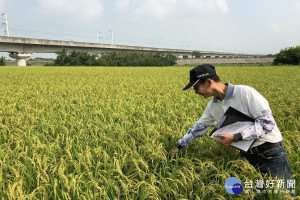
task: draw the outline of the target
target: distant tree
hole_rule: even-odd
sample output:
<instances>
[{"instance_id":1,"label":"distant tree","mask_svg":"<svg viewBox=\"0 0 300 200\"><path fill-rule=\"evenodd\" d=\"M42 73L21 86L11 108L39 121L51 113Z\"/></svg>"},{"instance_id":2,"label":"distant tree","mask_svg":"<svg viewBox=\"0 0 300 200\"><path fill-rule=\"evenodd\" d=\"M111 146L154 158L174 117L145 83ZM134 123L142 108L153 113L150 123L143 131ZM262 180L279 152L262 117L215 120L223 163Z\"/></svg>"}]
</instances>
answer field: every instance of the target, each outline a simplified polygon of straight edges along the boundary
<instances>
[{"instance_id":1,"label":"distant tree","mask_svg":"<svg viewBox=\"0 0 300 200\"><path fill-rule=\"evenodd\" d=\"M274 65L285 65L283 64L292 65L300 65L300 46L295 46L297 47L292 47L286 48L282 50L277 54L276 54L275 58L273 62Z\"/></svg>"},{"instance_id":2,"label":"distant tree","mask_svg":"<svg viewBox=\"0 0 300 200\"><path fill-rule=\"evenodd\" d=\"M42 60L55 60L53 58L49 58L35 57L37 58L32 58L28 59L29 61Z\"/></svg>"},{"instance_id":3,"label":"distant tree","mask_svg":"<svg viewBox=\"0 0 300 200\"><path fill-rule=\"evenodd\" d=\"M192 53L192 57L196 58L200 58L202 54L200 51L193 51Z\"/></svg>"},{"instance_id":4,"label":"distant tree","mask_svg":"<svg viewBox=\"0 0 300 200\"><path fill-rule=\"evenodd\" d=\"M0 61L0 66L5 66L6 65L6 61L5 57L1 56Z\"/></svg>"},{"instance_id":5,"label":"distant tree","mask_svg":"<svg viewBox=\"0 0 300 200\"><path fill-rule=\"evenodd\" d=\"M264 57L274 57L276 56L272 54L268 54Z\"/></svg>"},{"instance_id":6,"label":"distant tree","mask_svg":"<svg viewBox=\"0 0 300 200\"><path fill-rule=\"evenodd\" d=\"M66 49L61 49L63 50L59 51L56 52L57 56L57 57L54 62L54 65L61 66L65 66L63 65L68 66L69 64L69 59L70 59L68 55L68 53Z\"/></svg>"},{"instance_id":7,"label":"distant tree","mask_svg":"<svg viewBox=\"0 0 300 200\"><path fill-rule=\"evenodd\" d=\"M60 66L170 66L176 64L177 57L173 55L160 52L149 53L135 52L115 52L103 53L100 55L94 54L90 54L86 52L81 52L73 51L69 52L64 49L55 53L58 55L54 62L55 65Z\"/></svg>"}]
</instances>

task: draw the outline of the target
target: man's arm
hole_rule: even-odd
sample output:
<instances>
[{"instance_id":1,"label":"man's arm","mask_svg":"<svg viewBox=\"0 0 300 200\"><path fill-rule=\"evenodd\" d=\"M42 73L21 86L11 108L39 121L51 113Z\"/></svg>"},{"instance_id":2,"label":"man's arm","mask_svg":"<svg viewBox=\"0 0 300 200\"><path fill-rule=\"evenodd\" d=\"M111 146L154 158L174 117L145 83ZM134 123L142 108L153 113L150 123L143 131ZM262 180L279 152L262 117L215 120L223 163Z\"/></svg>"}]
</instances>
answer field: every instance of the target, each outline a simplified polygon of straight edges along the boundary
<instances>
[{"instance_id":1,"label":"man's arm","mask_svg":"<svg viewBox=\"0 0 300 200\"><path fill-rule=\"evenodd\" d=\"M189 129L186 133L178 142L178 146L172 149L171 154L171 158L173 158L177 152L179 152L181 148L186 147L191 144L198 138L202 136L206 133L207 133L210 127L215 124L216 121L215 120L211 115L209 111L212 103L212 100L211 100L206 107L199 120L195 122L194 126Z\"/></svg>"},{"instance_id":2,"label":"man's arm","mask_svg":"<svg viewBox=\"0 0 300 200\"><path fill-rule=\"evenodd\" d=\"M256 118L255 121L253 125L246 129L241 133L235 134L234 137L235 141L246 140L257 139L261 138L265 136L272 131L275 126L275 121L270 110L267 110L262 112L265 113L265 114Z\"/></svg>"},{"instance_id":3,"label":"man's arm","mask_svg":"<svg viewBox=\"0 0 300 200\"><path fill-rule=\"evenodd\" d=\"M194 126L190 128L184 136L180 139L178 143L181 147L185 147L191 144L198 138L204 135L209 129L210 127L211 126L200 123L198 123L196 122Z\"/></svg>"},{"instance_id":4,"label":"man's arm","mask_svg":"<svg viewBox=\"0 0 300 200\"><path fill-rule=\"evenodd\" d=\"M208 131L211 126L209 125L207 125L196 122L194 126L190 128L184 136L179 140L178 145L178 146L172 149L171 154L171 158L175 158L174 157L182 148L187 146L191 144L198 138L204 135Z\"/></svg>"},{"instance_id":5,"label":"man's arm","mask_svg":"<svg viewBox=\"0 0 300 200\"><path fill-rule=\"evenodd\" d=\"M236 134L215 134L214 136L219 138L215 140L217 142L215 143L221 144L227 146L229 146L233 141L234 143L234 138Z\"/></svg>"},{"instance_id":6,"label":"man's arm","mask_svg":"<svg viewBox=\"0 0 300 200\"><path fill-rule=\"evenodd\" d=\"M238 141L241 140L246 140L257 139L261 138L265 136L269 133L271 133L276 124L271 112L270 107L267 100L257 91L254 88L248 87L243 96L242 97L245 104L251 115L255 120L254 125L248 128L241 132L241 134L236 135L235 139Z\"/></svg>"},{"instance_id":7,"label":"man's arm","mask_svg":"<svg viewBox=\"0 0 300 200\"><path fill-rule=\"evenodd\" d=\"M222 134L217 134L214 136L219 138L215 140L217 143L222 145L229 146L232 142L236 142L242 140L248 140L261 138L265 136L272 131L275 125L275 121L270 110L268 108L268 110L261 112L265 114L256 118L254 124L250 126L246 129L241 132L241 133L231 134L227 134L221 135Z\"/></svg>"}]
</instances>

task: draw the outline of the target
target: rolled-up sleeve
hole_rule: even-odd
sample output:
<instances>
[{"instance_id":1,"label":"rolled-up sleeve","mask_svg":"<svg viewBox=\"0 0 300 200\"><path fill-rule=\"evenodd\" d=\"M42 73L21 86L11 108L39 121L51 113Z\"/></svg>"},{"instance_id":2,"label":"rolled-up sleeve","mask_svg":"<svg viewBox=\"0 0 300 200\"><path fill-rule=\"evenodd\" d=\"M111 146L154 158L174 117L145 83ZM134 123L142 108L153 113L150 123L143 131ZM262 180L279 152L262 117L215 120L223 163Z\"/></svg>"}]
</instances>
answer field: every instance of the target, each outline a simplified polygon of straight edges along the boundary
<instances>
[{"instance_id":1,"label":"rolled-up sleeve","mask_svg":"<svg viewBox=\"0 0 300 200\"><path fill-rule=\"evenodd\" d=\"M276 124L275 125L275 121L270 110L266 110L262 112L265 113L265 114L256 118L254 124L248 128L244 130L241 134L242 138L242 140L246 140L257 139L261 138L265 136L272 131Z\"/></svg>"},{"instance_id":2,"label":"rolled-up sleeve","mask_svg":"<svg viewBox=\"0 0 300 200\"><path fill-rule=\"evenodd\" d=\"M178 142L178 143L181 147L185 147L191 144L198 138L202 136L207 133L211 126L215 124L216 122L214 118L212 116L209 111L212 103L212 101L210 101L208 105L206 107L202 115L199 120L195 122L194 126L189 129L186 133Z\"/></svg>"},{"instance_id":3,"label":"rolled-up sleeve","mask_svg":"<svg viewBox=\"0 0 300 200\"><path fill-rule=\"evenodd\" d=\"M183 147L185 147L193 143L197 138L202 136L207 133L209 129L212 126L199 123L196 122L194 126L189 129L183 137L179 140L178 144L182 146Z\"/></svg>"}]
</instances>

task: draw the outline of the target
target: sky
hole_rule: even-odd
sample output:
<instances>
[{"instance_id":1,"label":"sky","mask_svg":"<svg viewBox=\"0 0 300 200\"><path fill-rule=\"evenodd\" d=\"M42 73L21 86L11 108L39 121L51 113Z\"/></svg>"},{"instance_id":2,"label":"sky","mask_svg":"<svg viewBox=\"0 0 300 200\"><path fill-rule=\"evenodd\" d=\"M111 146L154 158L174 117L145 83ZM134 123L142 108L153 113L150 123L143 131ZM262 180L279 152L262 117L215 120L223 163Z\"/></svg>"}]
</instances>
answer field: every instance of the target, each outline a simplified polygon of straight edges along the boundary
<instances>
[{"instance_id":1,"label":"sky","mask_svg":"<svg viewBox=\"0 0 300 200\"><path fill-rule=\"evenodd\" d=\"M282 49L289 47L300 45L300 0L0 0L0 13L7 13L9 36L14 37L20 37L85 42L151 47L157 47L177 49L185 49L203 51L214 51L255 54L276 54ZM1 14L0 35L5 37L5 19Z\"/></svg>"}]
</instances>

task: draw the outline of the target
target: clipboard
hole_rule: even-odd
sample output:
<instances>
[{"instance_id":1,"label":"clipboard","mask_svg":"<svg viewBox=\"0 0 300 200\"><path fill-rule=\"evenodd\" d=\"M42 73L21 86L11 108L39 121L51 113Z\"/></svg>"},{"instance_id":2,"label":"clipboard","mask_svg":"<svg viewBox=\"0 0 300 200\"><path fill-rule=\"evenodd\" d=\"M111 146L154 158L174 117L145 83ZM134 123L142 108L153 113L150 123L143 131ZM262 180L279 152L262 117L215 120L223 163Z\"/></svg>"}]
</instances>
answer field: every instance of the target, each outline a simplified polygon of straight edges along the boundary
<instances>
[{"instance_id":1,"label":"clipboard","mask_svg":"<svg viewBox=\"0 0 300 200\"><path fill-rule=\"evenodd\" d=\"M227 110L216 125L214 129L211 131L210 136L212 136L214 132L227 126L227 127L234 128L234 123L239 124L236 122L253 122L253 124L255 120L247 115L237 110L232 107L229 107ZM244 151L248 151L248 150L252 145L255 141L255 139L251 140L234 142L230 145Z\"/></svg>"},{"instance_id":2,"label":"clipboard","mask_svg":"<svg viewBox=\"0 0 300 200\"><path fill-rule=\"evenodd\" d=\"M219 121L216 125L214 129L211 131L210 136L216 131L216 130L228 125L232 124L236 122L240 122L249 121L254 122L255 120L247 115L237 110L232 107L229 107Z\"/></svg>"}]
</instances>

